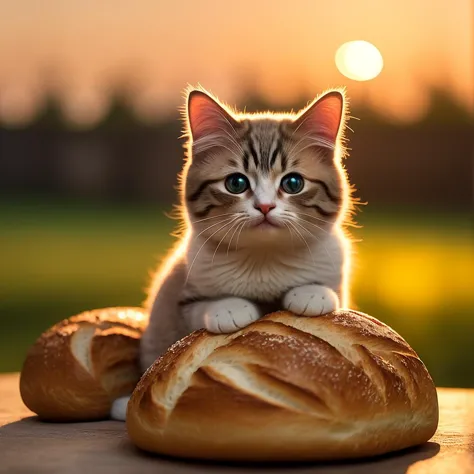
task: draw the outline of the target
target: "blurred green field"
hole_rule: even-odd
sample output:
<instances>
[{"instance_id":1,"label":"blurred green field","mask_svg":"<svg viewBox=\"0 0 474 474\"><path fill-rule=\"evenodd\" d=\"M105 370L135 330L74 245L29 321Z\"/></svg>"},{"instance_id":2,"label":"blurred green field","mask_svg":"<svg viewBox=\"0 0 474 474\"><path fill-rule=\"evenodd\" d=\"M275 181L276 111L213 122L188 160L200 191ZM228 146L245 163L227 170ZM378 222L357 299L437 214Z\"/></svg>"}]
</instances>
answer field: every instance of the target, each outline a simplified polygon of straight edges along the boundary
<instances>
[{"instance_id":1,"label":"blurred green field","mask_svg":"<svg viewBox=\"0 0 474 474\"><path fill-rule=\"evenodd\" d=\"M117 305L139 305L143 300L149 274L173 240L169 235L176 224L157 206L55 202L42 200L0 202L0 371L19 371L28 347L42 331L63 318L87 309ZM474 387L474 353L472 349L474 340L474 243L471 215L464 214L412 212L408 214L392 210L374 211L365 210L357 219L364 227L353 231L354 237L361 241L355 244L353 297L356 307L388 323L403 335L424 360L438 385Z\"/></svg>"}]
</instances>

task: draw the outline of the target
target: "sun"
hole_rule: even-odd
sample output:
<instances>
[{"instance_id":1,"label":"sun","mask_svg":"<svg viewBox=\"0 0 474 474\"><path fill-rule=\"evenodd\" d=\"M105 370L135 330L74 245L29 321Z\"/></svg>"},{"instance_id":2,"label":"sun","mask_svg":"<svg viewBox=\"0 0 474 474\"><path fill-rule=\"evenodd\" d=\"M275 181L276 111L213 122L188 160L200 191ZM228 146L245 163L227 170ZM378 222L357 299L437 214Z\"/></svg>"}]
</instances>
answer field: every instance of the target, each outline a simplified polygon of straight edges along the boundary
<instances>
[{"instance_id":1,"label":"sun","mask_svg":"<svg viewBox=\"0 0 474 474\"><path fill-rule=\"evenodd\" d=\"M383 67L383 59L379 50L372 44L366 41L359 40L345 43L339 47L336 53L335 58L336 65L339 71L345 76L350 79L358 81L365 81L373 79L379 75Z\"/></svg>"}]
</instances>

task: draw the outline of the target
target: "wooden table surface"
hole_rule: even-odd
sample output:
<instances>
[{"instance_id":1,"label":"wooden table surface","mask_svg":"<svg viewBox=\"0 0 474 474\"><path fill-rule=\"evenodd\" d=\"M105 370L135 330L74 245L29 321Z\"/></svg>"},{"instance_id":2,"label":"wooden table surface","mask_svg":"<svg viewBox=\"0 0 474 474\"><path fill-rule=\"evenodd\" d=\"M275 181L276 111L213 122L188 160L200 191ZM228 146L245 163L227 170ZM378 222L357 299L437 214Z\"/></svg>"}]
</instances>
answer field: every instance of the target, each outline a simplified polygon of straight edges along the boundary
<instances>
[{"instance_id":1,"label":"wooden table surface","mask_svg":"<svg viewBox=\"0 0 474 474\"><path fill-rule=\"evenodd\" d=\"M144 454L133 447L127 437L124 423L113 421L65 424L40 423L22 403L18 388L18 374L0 375L0 473L24 474L31 473L90 474L98 473L167 474L210 474L250 472L271 473L296 473L300 474L319 473L364 473L455 474L474 473L474 390L454 389L439 389L440 413L439 430L431 441L422 446L402 452L365 461L323 464L319 463L260 465L237 465L188 462Z\"/></svg>"}]
</instances>

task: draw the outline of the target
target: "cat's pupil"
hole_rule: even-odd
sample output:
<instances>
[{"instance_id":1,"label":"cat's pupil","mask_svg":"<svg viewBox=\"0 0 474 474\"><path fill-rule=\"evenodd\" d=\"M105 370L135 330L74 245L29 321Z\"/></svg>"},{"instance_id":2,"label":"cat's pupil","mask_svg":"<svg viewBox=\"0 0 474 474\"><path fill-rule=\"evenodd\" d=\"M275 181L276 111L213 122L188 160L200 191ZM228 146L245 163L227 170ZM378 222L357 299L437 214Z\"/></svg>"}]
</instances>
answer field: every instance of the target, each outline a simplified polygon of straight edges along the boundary
<instances>
[{"instance_id":1,"label":"cat's pupil","mask_svg":"<svg viewBox=\"0 0 474 474\"><path fill-rule=\"evenodd\" d=\"M304 185L304 181L301 175L296 173L292 173L287 175L282 179L281 186L286 193L291 194L297 194L303 189Z\"/></svg>"},{"instance_id":2,"label":"cat's pupil","mask_svg":"<svg viewBox=\"0 0 474 474\"><path fill-rule=\"evenodd\" d=\"M234 194L239 194L245 192L249 187L249 181L244 175L239 173L235 173L227 177L225 183L226 189L230 192Z\"/></svg>"}]
</instances>

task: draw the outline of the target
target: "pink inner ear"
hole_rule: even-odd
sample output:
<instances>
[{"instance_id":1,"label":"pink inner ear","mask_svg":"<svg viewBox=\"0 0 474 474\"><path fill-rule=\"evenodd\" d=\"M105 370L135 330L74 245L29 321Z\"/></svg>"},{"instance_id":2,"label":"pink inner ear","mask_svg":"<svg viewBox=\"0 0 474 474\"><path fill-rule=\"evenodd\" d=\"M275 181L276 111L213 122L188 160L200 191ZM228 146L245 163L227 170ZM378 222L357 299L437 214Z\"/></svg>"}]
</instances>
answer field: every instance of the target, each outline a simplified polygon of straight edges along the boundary
<instances>
[{"instance_id":1,"label":"pink inner ear","mask_svg":"<svg viewBox=\"0 0 474 474\"><path fill-rule=\"evenodd\" d=\"M329 141L331 144L335 144L341 123L343 112L343 96L338 92L330 92L318 100L296 120L295 124L299 133L322 138Z\"/></svg>"},{"instance_id":2,"label":"pink inner ear","mask_svg":"<svg viewBox=\"0 0 474 474\"><path fill-rule=\"evenodd\" d=\"M223 132L227 127L232 127L235 121L219 104L206 94L200 91L192 91L188 99L188 117L192 135L194 141L204 136L215 133Z\"/></svg>"}]
</instances>

